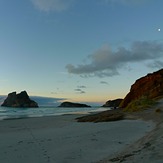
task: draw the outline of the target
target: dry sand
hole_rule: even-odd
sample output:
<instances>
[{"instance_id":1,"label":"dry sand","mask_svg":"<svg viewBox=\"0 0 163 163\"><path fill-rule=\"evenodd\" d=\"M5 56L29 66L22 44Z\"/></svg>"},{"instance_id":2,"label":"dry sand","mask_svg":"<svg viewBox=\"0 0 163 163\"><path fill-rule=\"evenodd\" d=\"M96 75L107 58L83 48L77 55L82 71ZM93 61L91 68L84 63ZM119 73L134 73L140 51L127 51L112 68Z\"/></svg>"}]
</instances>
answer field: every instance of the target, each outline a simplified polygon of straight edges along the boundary
<instances>
[{"instance_id":1,"label":"dry sand","mask_svg":"<svg viewBox=\"0 0 163 163\"><path fill-rule=\"evenodd\" d=\"M118 163L122 162L127 163L163 163L163 99L162 99L160 100L159 100L157 105L142 112L128 114L126 118L131 119L142 119L146 121L151 121L155 122L156 126L153 130L137 141L129 146L119 153L113 154L111 157L111 155L105 159L102 160L97 163Z\"/></svg>"},{"instance_id":2,"label":"dry sand","mask_svg":"<svg viewBox=\"0 0 163 163\"><path fill-rule=\"evenodd\" d=\"M0 163L93 163L108 157L113 156L117 153L128 147L149 132L154 127L154 123L145 122L141 120L126 120L114 122L92 123L79 123L74 120L80 115L65 115L63 116L55 116L49 117L31 118L10 120L6 120L0 121ZM153 144L150 140L150 144L146 144L143 150L145 151L149 148L153 148ZM163 139L160 136L158 141ZM137 154L139 151L134 152ZM159 149L159 145L157 148Z\"/></svg>"}]
</instances>

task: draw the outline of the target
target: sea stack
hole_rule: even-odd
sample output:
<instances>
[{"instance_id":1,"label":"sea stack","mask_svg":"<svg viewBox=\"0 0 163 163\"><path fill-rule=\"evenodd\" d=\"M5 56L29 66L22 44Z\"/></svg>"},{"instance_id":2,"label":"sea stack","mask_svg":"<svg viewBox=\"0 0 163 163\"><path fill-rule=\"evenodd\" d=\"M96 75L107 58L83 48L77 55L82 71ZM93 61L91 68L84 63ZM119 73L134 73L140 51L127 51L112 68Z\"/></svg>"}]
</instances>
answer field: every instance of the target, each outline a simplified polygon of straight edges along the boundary
<instances>
[{"instance_id":1,"label":"sea stack","mask_svg":"<svg viewBox=\"0 0 163 163\"><path fill-rule=\"evenodd\" d=\"M30 99L26 91L22 91L21 93L17 94L16 93L16 92L9 93L7 97L1 106L8 107L21 107L26 108L28 107L33 108L37 108L38 106L38 104L34 101Z\"/></svg>"}]
</instances>

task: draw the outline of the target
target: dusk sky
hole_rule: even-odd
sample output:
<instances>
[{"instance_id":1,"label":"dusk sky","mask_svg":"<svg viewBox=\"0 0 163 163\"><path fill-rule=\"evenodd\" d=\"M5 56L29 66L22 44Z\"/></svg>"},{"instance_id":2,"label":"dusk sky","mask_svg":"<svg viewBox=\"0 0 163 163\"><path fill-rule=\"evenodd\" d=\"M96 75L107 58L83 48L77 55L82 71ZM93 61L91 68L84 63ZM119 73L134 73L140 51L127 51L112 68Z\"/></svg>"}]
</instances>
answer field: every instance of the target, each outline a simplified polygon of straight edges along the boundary
<instances>
[{"instance_id":1,"label":"dusk sky","mask_svg":"<svg viewBox=\"0 0 163 163\"><path fill-rule=\"evenodd\" d=\"M163 0L0 0L0 95L6 95L10 92L15 91L19 92L25 90L32 96L40 96L51 97L59 99L65 99L75 102L92 102L103 103L110 99L120 98L124 98L129 91L131 85L139 78L149 73L157 70L163 68Z\"/></svg>"}]
</instances>

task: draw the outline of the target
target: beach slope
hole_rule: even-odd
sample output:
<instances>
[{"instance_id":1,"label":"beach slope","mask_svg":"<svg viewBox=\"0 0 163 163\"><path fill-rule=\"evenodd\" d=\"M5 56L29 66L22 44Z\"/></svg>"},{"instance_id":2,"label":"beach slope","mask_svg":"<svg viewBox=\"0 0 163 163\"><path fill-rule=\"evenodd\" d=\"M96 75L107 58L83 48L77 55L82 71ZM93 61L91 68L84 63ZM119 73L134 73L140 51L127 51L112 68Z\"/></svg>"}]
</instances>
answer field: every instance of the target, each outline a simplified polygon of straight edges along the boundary
<instances>
[{"instance_id":1,"label":"beach slope","mask_svg":"<svg viewBox=\"0 0 163 163\"><path fill-rule=\"evenodd\" d=\"M86 163L97 162L115 154L121 151L129 146L149 132L153 127L153 123L150 123L139 120L125 120L114 122L92 123L88 122L84 123L80 123L75 120L79 115L64 115L62 116L56 116L35 118L31 118L10 120L6 120L0 121L0 162L7 163L27 163L31 162L40 163L55 163L53 162L62 163Z\"/></svg>"},{"instance_id":2,"label":"beach slope","mask_svg":"<svg viewBox=\"0 0 163 163\"><path fill-rule=\"evenodd\" d=\"M123 150L119 153L117 153L102 160L97 163L113 163L111 162L117 163L121 162L128 163L146 163L144 162L153 163L162 163L163 161L163 151L162 153L163 145L163 99L160 99L156 105L150 108L140 112L137 112L130 114L127 115L126 118L131 119L142 119L149 122L153 121L156 125L154 129L140 139Z\"/></svg>"}]
</instances>

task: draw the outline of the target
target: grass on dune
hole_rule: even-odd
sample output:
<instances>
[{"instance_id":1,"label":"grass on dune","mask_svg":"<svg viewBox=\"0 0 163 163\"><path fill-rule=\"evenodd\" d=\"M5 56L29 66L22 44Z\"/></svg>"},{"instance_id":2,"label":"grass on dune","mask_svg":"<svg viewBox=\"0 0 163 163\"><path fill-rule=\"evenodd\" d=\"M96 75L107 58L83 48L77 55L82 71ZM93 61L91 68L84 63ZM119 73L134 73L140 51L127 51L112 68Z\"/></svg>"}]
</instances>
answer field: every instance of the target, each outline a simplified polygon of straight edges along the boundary
<instances>
[{"instance_id":1,"label":"grass on dune","mask_svg":"<svg viewBox=\"0 0 163 163\"><path fill-rule=\"evenodd\" d=\"M141 111L142 110L148 108L152 106L156 103L155 100L149 99L148 98L143 96L143 97L140 98L135 100L128 104L128 105L125 109L124 107L124 111L131 112Z\"/></svg>"}]
</instances>

